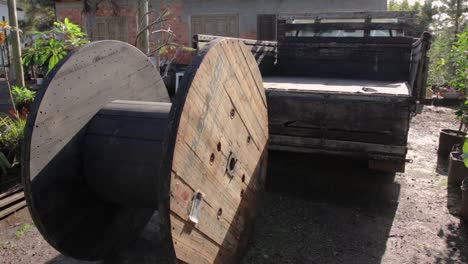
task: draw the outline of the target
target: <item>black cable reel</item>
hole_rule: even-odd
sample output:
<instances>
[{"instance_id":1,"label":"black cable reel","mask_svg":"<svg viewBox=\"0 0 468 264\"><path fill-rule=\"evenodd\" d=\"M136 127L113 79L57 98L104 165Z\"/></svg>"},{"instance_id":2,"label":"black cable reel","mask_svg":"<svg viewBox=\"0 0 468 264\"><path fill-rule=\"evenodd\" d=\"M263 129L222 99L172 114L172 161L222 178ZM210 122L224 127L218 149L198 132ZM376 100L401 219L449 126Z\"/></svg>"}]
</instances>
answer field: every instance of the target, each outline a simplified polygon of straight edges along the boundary
<instances>
[{"instance_id":1,"label":"black cable reel","mask_svg":"<svg viewBox=\"0 0 468 264\"><path fill-rule=\"evenodd\" d=\"M176 97L172 104L159 73L144 54L134 47L120 41L101 41L88 44L70 53L49 75L38 95L29 115L23 144L22 171L28 208L39 231L52 246L65 255L82 260L101 260L125 248L139 236L155 211L159 212L164 259L189 263L232 263L237 261L245 250L259 199L263 189L266 166L268 135L267 105L261 77L255 60L249 50L239 41L225 39L213 41L199 52L186 72Z\"/></svg>"}]
</instances>

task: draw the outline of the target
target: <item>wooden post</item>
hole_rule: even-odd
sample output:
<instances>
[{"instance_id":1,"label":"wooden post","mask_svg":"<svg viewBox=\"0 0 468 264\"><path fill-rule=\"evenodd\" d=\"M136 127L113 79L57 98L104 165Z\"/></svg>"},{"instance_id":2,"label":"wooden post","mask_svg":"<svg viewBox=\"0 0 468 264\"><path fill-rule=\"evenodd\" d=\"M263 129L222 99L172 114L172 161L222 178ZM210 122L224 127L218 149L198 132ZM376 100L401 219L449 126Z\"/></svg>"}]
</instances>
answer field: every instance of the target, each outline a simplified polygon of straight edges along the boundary
<instances>
[{"instance_id":1,"label":"wooden post","mask_svg":"<svg viewBox=\"0 0 468 264\"><path fill-rule=\"evenodd\" d=\"M139 31L145 29L149 24L149 14L148 16L149 9L148 0L142 0L138 1L138 27ZM149 29L147 29L139 36L138 43L138 48L143 52L146 54L149 54Z\"/></svg>"},{"instance_id":2,"label":"wooden post","mask_svg":"<svg viewBox=\"0 0 468 264\"><path fill-rule=\"evenodd\" d=\"M17 19L17 15L16 0L7 0L8 5L9 19L10 26L14 29L11 32L12 42L11 40L12 48L12 63L15 71L16 85L23 87L25 86L24 74L21 59L22 58L21 51L20 40L18 23Z\"/></svg>"}]
</instances>

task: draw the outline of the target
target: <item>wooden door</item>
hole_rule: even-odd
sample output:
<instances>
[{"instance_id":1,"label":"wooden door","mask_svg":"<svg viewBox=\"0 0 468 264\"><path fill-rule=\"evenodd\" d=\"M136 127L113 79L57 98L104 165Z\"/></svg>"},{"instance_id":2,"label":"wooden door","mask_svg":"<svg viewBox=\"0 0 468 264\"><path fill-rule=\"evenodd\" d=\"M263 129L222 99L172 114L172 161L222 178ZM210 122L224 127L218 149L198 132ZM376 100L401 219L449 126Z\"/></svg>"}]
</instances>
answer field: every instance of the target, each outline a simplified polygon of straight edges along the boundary
<instances>
[{"instance_id":1,"label":"wooden door","mask_svg":"<svg viewBox=\"0 0 468 264\"><path fill-rule=\"evenodd\" d=\"M119 40L124 42L128 42L128 26L126 17L97 17L96 22L94 36L93 41L101 40Z\"/></svg>"},{"instance_id":2,"label":"wooden door","mask_svg":"<svg viewBox=\"0 0 468 264\"><path fill-rule=\"evenodd\" d=\"M192 36L198 34L204 34L221 36L232 37L239 37L239 18L237 14L233 15L195 15L191 17L191 28Z\"/></svg>"},{"instance_id":3,"label":"wooden door","mask_svg":"<svg viewBox=\"0 0 468 264\"><path fill-rule=\"evenodd\" d=\"M257 16L257 39L260 40L276 41L277 37L277 26L276 28L277 21L277 16L273 14L263 14Z\"/></svg>"}]
</instances>

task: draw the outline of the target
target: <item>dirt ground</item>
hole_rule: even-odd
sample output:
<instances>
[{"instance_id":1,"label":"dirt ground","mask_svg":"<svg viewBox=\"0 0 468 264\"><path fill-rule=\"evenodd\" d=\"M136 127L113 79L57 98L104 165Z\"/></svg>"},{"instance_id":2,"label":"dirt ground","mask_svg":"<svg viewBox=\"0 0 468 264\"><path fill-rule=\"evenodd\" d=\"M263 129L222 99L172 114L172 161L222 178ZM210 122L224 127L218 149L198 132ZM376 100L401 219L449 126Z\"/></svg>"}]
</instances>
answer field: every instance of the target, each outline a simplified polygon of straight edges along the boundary
<instances>
[{"instance_id":1,"label":"dirt ground","mask_svg":"<svg viewBox=\"0 0 468 264\"><path fill-rule=\"evenodd\" d=\"M445 171L436 172L438 133L441 128L457 128L452 109L428 106L420 116L414 118L411 126L408 158L413 160L413 164L407 164L407 172L395 175L368 171L365 162L333 157L271 153L266 198L255 225L255 232L249 249L242 263L442 263L468 263L467 227L460 223L458 215L460 194L458 188L448 188ZM84 263L62 256L44 241L33 224L26 209L0 222L0 263ZM139 239L127 251L103 263L156 263L158 258L157 214Z\"/></svg>"}]
</instances>

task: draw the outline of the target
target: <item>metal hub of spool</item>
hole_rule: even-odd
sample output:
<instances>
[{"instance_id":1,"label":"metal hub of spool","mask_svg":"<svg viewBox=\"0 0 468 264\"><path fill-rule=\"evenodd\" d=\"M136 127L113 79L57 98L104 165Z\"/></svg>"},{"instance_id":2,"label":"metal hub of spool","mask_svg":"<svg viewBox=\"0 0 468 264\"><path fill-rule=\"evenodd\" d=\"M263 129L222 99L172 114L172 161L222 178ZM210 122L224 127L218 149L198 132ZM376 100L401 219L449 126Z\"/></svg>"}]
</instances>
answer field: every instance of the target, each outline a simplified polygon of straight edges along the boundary
<instances>
[{"instance_id":1,"label":"metal hub of spool","mask_svg":"<svg viewBox=\"0 0 468 264\"><path fill-rule=\"evenodd\" d=\"M100 260L124 248L138 237L154 212L158 210L161 217L160 226L164 256L169 262L182 261L188 263L229 263L237 260L245 248L257 205L258 196L262 192L265 174L268 133L266 101L261 77L254 58L243 44L234 40L216 40L202 49L188 69L173 104L157 71L144 54L130 45L116 41L102 41L89 44L73 52L53 71L39 94L28 118L22 161L26 196L29 208L36 225L47 241L63 254L82 260Z\"/></svg>"}]
</instances>

